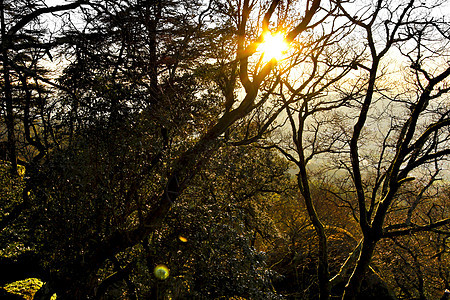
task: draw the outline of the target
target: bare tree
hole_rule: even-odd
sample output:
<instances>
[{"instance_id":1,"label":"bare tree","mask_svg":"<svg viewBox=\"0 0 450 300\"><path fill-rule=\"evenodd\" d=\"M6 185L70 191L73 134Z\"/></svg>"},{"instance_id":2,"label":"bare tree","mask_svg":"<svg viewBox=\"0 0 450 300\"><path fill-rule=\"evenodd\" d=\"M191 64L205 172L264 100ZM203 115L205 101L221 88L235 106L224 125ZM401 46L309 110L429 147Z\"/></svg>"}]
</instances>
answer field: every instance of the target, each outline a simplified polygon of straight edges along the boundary
<instances>
[{"instance_id":1,"label":"bare tree","mask_svg":"<svg viewBox=\"0 0 450 300\"><path fill-rule=\"evenodd\" d=\"M411 1L398 7L396 11L379 1L374 8L374 12L366 22L350 18L366 31L367 42L370 49L371 58L371 66L366 68L369 74L365 95L350 143L351 173L357 194L360 226L364 237L358 261L346 287L344 299L354 299L359 291L364 273L367 271L377 241L384 237L432 229L449 223L450 219L432 220L426 225L401 224L385 227L385 221L390 208L397 197L400 187L413 179L410 174L419 171L421 166L430 165L438 172L442 167L437 161L445 159L450 152L448 146L448 138L444 128L449 125L447 118L448 111L442 113L439 109L433 111L434 103L439 102L449 89L438 87L445 83L450 73L450 68L446 65L432 74L416 64L426 61L421 55L424 48L428 47L426 39L421 37L424 30L432 30L428 34L439 34L440 30L433 30L435 26L440 27L439 21L431 19L424 22L417 16L420 10L429 8ZM401 97L405 105L401 111L405 116L399 123L395 133L388 131L388 135L393 134L394 138L393 143L384 147L379 155L378 174L368 197L363 185L359 142L363 128L367 125L367 117L376 97L377 83L381 60L396 43L402 49L408 46L403 41L416 42L413 51L417 56L412 67L417 76L416 84L418 88L404 98L394 91L394 97L388 97L392 102ZM378 17L386 14L390 19L383 19L385 42L379 46L374 37ZM419 72L425 76L424 80L419 79ZM392 150L393 156L389 156L387 149ZM434 180L435 175L432 175L430 185ZM448 38L443 35L444 44ZM403 229L393 229L399 225ZM428 114L430 109L433 116ZM433 54L435 59L440 59Z\"/></svg>"},{"instance_id":2,"label":"bare tree","mask_svg":"<svg viewBox=\"0 0 450 300\"><path fill-rule=\"evenodd\" d=\"M284 147L277 142L270 147L276 147L299 167L298 186L306 204L308 213L319 237L319 269L320 295L324 300L328 297L331 287L348 278L343 299L355 299L359 293L364 276L369 269L376 245L380 239L431 230L448 225L450 221L448 217L434 218L416 223L411 220L426 191L435 184L439 173L448 167L448 107L445 103L448 90L448 78L450 74L445 47L448 43L448 24L432 13L441 3L425 4L413 1L396 5L381 0L371 5L362 5L352 2L338 2L340 9L338 15L348 19L355 27L349 26L356 33L353 40L349 35L341 38L341 47L337 56L329 55L333 48L330 44L326 53L311 54L311 78L302 85L303 76L296 80L299 87L294 88L287 82L297 77L293 74L281 84L286 89L278 93L285 103L291 102L286 109L293 146ZM363 237L359 245L346 261L337 275L331 278L328 269L327 236L314 204L310 189L312 170L319 168L323 172L332 172L334 166L347 173L351 181L343 179L346 190L335 194L345 206L349 206L360 227ZM393 222L392 216L404 188L412 184L416 177L425 182L417 191L416 200L410 201L402 221ZM287 94L297 102L286 100ZM354 119L353 129L349 128Z\"/></svg>"}]
</instances>

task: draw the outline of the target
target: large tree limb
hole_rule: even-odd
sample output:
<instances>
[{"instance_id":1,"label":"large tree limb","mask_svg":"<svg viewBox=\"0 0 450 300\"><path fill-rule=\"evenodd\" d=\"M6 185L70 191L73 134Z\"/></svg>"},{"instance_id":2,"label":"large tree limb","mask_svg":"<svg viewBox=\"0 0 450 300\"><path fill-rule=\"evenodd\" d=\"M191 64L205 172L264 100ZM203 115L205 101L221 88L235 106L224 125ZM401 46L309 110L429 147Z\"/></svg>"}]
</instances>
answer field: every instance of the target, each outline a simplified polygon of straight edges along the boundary
<instances>
[{"instance_id":1,"label":"large tree limb","mask_svg":"<svg viewBox=\"0 0 450 300\"><path fill-rule=\"evenodd\" d=\"M382 236L384 238L389 238L407 235L415 233L427 231L431 231L434 229L450 224L450 218L448 218L426 225L411 225L411 227L406 229L389 231L384 232Z\"/></svg>"}]
</instances>

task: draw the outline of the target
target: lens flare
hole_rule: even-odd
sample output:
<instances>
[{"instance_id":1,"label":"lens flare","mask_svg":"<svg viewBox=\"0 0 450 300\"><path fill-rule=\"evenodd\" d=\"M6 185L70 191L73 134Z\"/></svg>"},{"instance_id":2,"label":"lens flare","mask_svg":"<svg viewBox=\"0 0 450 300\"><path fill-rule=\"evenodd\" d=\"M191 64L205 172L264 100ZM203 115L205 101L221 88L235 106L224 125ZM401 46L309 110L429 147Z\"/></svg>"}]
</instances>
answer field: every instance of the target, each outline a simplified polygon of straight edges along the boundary
<instances>
[{"instance_id":1,"label":"lens flare","mask_svg":"<svg viewBox=\"0 0 450 300\"><path fill-rule=\"evenodd\" d=\"M154 269L154 273L155 277L161 280L164 280L168 278L170 273L169 268L163 264L158 264Z\"/></svg>"}]
</instances>

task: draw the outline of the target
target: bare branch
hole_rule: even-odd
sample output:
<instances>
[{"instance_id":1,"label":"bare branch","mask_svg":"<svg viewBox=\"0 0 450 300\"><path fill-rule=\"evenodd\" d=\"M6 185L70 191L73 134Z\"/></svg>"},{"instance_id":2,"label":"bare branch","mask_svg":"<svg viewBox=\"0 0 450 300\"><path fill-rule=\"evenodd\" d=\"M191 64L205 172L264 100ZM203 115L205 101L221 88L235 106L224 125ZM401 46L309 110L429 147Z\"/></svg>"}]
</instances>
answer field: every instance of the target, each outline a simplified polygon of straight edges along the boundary
<instances>
[{"instance_id":1,"label":"bare branch","mask_svg":"<svg viewBox=\"0 0 450 300\"><path fill-rule=\"evenodd\" d=\"M418 225L412 224L410 228L405 229L401 230L397 230L389 231L389 227L385 229L385 231L382 236L384 238L389 238L401 236L408 235L415 233L426 231L431 231L434 229L442 227L446 225L450 224L450 218L448 218L426 225Z\"/></svg>"},{"instance_id":2,"label":"bare branch","mask_svg":"<svg viewBox=\"0 0 450 300\"><path fill-rule=\"evenodd\" d=\"M30 22L41 15L49 13L51 13L69 10L74 9L82 5L83 4L89 4L88 0L78 0L78 1L68 4L49 7L46 7L40 8L27 15L23 16L17 23L8 30L7 34L11 36L15 34Z\"/></svg>"}]
</instances>

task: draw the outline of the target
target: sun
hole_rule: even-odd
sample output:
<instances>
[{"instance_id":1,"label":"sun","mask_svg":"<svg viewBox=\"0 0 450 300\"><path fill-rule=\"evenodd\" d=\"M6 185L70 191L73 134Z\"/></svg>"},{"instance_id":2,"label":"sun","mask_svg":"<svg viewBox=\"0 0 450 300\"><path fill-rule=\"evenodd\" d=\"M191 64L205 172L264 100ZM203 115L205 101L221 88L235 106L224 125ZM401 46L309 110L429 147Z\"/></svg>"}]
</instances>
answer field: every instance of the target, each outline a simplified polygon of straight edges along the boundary
<instances>
[{"instance_id":1,"label":"sun","mask_svg":"<svg viewBox=\"0 0 450 300\"><path fill-rule=\"evenodd\" d=\"M263 37L263 42L259 44L257 50L262 53L263 57L263 61L267 62L273 59L277 61L281 60L288 49L288 45L284 38L283 33L279 32L274 34L267 32Z\"/></svg>"}]
</instances>

